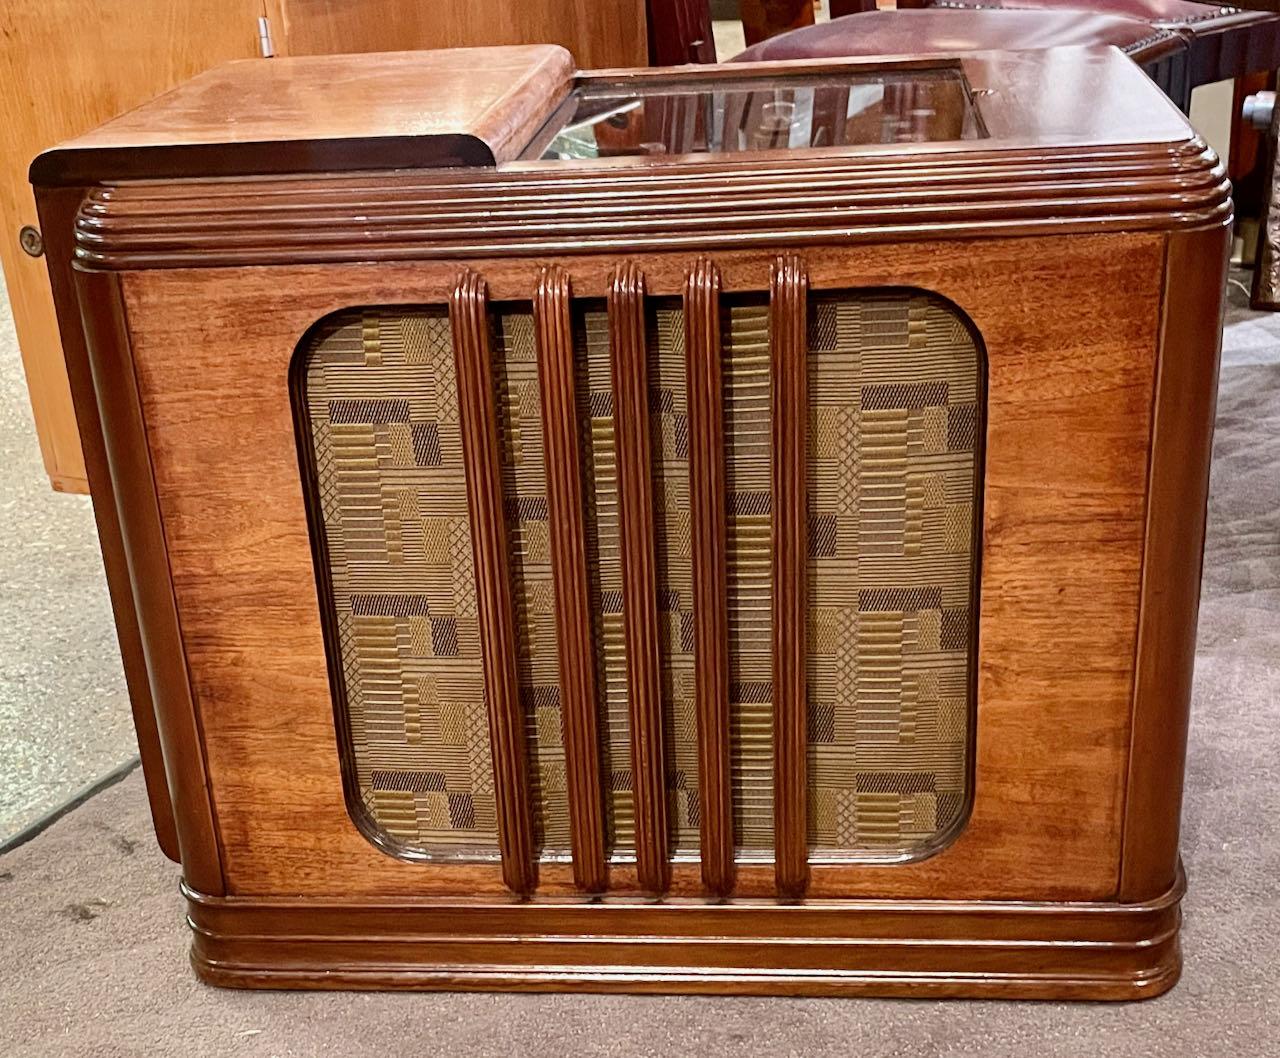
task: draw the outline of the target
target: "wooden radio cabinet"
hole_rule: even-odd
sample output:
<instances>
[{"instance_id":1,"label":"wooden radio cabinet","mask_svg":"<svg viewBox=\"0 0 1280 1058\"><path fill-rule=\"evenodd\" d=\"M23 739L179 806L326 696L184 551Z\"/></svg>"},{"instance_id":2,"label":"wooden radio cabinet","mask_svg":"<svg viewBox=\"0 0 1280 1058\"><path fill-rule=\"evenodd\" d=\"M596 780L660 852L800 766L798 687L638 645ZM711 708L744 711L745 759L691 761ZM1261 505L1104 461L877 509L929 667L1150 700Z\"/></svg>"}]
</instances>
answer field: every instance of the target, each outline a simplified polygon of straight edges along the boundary
<instances>
[{"instance_id":1,"label":"wooden radio cabinet","mask_svg":"<svg viewBox=\"0 0 1280 1058\"><path fill-rule=\"evenodd\" d=\"M576 74L562 49L537 47L248 62L222 67L34 162L35 182L158 835L181 867L200 976L234 986L486 988L1132 998L1166 990L1179 974L1178 827L1230 205L1222 166L1157 89L1117 52L1086 50Z\"/></svg>"}]
</instances>

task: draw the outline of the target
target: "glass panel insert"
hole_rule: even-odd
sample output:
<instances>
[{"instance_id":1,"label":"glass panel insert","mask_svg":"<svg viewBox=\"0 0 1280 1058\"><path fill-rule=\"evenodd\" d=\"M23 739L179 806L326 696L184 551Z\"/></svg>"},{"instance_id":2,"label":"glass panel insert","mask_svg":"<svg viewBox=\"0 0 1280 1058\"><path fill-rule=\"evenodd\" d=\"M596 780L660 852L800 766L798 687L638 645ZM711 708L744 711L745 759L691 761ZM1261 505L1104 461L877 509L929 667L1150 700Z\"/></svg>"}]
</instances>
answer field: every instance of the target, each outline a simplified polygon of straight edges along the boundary
<instances>
[{"instance_id":1,"label":"glass panel insert","mask_svg":"<svg viewBox=\"0 0 1280 1058\"><path fill-rule=\"evenodd\" d=\"M849 75L728 79L619 86L590 83L576 90L533 143L536 154L545 159L592 159L609 157L739 153L766 150L802 150L824 147L976 139L986 135L961 71L952 67Z\"/></svg>"}]
</instances>

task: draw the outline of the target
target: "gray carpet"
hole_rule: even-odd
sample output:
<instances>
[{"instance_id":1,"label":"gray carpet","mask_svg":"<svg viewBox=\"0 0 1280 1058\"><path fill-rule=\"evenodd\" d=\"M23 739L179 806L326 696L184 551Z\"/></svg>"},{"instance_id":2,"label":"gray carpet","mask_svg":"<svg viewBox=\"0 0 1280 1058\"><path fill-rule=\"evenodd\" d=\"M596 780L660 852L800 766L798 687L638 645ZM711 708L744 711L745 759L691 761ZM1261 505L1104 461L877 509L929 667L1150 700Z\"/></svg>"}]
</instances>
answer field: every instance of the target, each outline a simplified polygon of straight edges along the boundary
<instances>
[{"instance_id":1,"label":"gray carpet","mask_svg":"<svg viewBox=\"0 0 1280 1058\"><path fill-rule=\"evenodd\" d=\"M102 793L33 841L0 859L0 1053L7 1056L304 1055L669 1055L892 1055L1079 1056L1201 1055L1260 1056L1280 1054L1280 1005L1273 1000L1280 977L1280 378L1280 317L1256 317L1236 308L1229 322L1216 443L1183 846L1190 882L1186 911L1184 978L1171 994L1147 1003L1123 1006L965 1002L560 996L235 993L200 986L189 973L175 870L153 847L140 775Z\"/></svg>"},{"instance_id":2,"label":"gray carpet","mask_svg":"<svg viewBox=\"0 0 1280 1058\"><path fill-rule=\"evenodd\" d=\"M0 542L0 629L5 630L0 642L0 843L137 753L131 718L89 498L52 492L43 468L7 297L0 279Z\"/></svg>"}]
</instances>

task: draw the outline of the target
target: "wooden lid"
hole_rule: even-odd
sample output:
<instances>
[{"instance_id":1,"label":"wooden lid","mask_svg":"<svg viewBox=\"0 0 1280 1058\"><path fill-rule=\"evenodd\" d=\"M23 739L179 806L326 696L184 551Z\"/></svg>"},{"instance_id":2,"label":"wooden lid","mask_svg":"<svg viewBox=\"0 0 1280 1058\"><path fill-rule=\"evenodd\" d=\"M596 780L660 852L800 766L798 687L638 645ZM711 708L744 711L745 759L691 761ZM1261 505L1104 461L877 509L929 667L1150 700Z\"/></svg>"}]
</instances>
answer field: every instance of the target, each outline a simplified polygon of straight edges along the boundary
<instances>
[{"instance_id":1,"label":"wooden lid","mask_svg":"<svg viewBox=\"0 0 1280 1058\"><path fill-rule=\"evenodd\" d=\"M570 52L555 45L539 45L243 60L218 66L82 136L43 153L31 164L31 181L38 185L86 183L137 176L156 177L269 174L306 171L491 165L514 157L567 92L575 70Z\"/></svg>"}]
</instances>

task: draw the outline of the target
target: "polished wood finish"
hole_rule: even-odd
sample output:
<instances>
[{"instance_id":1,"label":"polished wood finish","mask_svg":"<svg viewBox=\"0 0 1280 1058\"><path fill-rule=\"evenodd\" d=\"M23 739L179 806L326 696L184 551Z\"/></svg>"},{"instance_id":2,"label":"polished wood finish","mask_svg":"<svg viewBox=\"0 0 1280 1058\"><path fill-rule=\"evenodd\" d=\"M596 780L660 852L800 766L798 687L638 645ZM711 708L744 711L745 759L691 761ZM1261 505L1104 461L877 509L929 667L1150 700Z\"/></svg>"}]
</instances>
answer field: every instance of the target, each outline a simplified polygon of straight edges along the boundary
<instances>
[{"instance_id":1,"label":"polished wood finish","mask_svg":"<svg viewBox=\"0 0 1280 1058\"><path fill-rule=\"evenodd\" d=\"M811 290L919 284L960 305L983 337L989 364L977 722L973 813L953 843L934 857L889 867L852 863L811 863L809 899L858 896L928 898L945 888L981 899L1107 899L1117 891L1150 424L1165 237L1150 233L1032 240L994 238L861 246L806 256ZM506 891L495 864L419 864L388 858L350 825L336 760L332 709L290 408L276 389L296 344L316 319L353 304L441 304L456 283L456 263L427 261L401 265L138 271L122 276L176 590L199 696L219 705L204 711L211 780L219 795L219 819L238 839L225 849L228 878L238 894L270 895L286 879L293 893L372 892L383 896ZM475 262L493 301L528 298L547 259ZM775 254L745 252L716 255L726 292L767 290ZM645 255L645 284L649 296L679 296L692 260L683 253ZM616 258L580 255L571 262L574 297L599 296L616 280ZM738 864L734 893L743 898L774 895L773 865ZM539 896L575 894L569 865L540 864ZM698 864L673 863L670 894L696 897L704 891ZM246 524L237 506L252 492L279 498ZM611 893L643 893L631 869L612 866ZM1061 678L1061 657L1043 643L1071 643L1071 680ZM218 399L193 403L187 396L193 372ZM277 730L291 731L289 766L278 758ZM297 802L310 805L308 834L297 831ZM1072 754L1059 752L1064 730L1074 731ZM255 729L254 716L275 716L271 731ZM316 840L328 850L323 864L313 858ZM250 647L257 662L250 673L242 662ZM1002 278L1016 273L1025 281L1012 289ZM230 342L243 356L225 357Z\"/></svg>"},{"instance_id":2,"label":"polished wood finish","mask_svg":"<svg viewBox=\"0 0 1280 1058\"><path fill-rule=\"evenodd\" d=\"M609 160L596 167L511 161L494 172L348 174L107 184L90 192L75 237L89 311L112 482L167 764L189 783L175 803L198 970L208 981L245 986L479 988L1131 998L1163 992L1178 976L1177 796L1194 622L1194 560L1201 539L1174 497L1201 500L1207 447L1218 274L1194 278L1194 261L1219 258L1230 208L1221 165L1176 115L1148 106L1156 90L1118 56L1066 55L1055 75L1092 76L1097 99L1077 116L1071 96L1049 116L1030 113L1049 98L1047 75L1023 57L964 60L970 85L1002 95L982 112L991 136L978 142L719 159ZM805 291L919 287L951 302L980 339L985 395L971 804L948 844L902 863L806 852L804 798L794 796L804 762ZM288 381L295 348L319 318L354 305L448 305L452 313L502 824L500 861L396 857L368 842L347 813ZM637 836L636 861L586 862L591 833L574 836L574 863L533 859L501 500L486 304L533 300L544 406L572 401L565 361L574 299L608 299ZM700 833L703 856L668 859L645 317L655 298L685 298L691 481L723 482L723 441L714 422L720 303L773 289L775 624L779 796L776 857L732 859L723 827ZM695 578L696 687L705 816L724 819L724 734L708 732L723 706L720 571L715 554ZM580 588L572 484L553 474L548 505L566 516L554 574L558 599ZM722 544L724 509L708 496L690 497L693 556ZM560 626L581 633L581 601L559 614ZM567 448L564 410L543 420ZM571 799L588 805L591 783L579 774Z\"/></svg>"},{"instance_id":3,"label":"polished wood finish","mask_svg":"<svg viewBox=\"0 0 1280 1058\"><path fill-rule=\"evenodd\" d=\"M173 808L166 779L164 759L131 585L128 561L124 550L113 484L108 463L72 267L74 248L74 219L85 191L81 188L44 189L37 195L37 208L45 239L45 254L62 343L67 375L76 409L75 417L91 493L95 524L102 553L107 584L153 824L160 849L172 860L180 860Z\"/></svg>"},{"instance_id":4,"label":"polished wood finish","mask_svg":"<svg viewBox=\"0 0 1280 1058\"><path fill-rule=\"evenodd\" d=\"M984 903L943 898L919 904L863 900L793 905L666 903L574 903L555 906L443 900L404 906L367 901L210 898L185 889L194 932L193 963L203 979L220 985L268 988L415 988L479 990L778 994L824 996L864 995L1054 999L1137 999L1158 995L1177 981L1180 879L1154 900L1125 905L1106 903Z\"/></svg>"},{"instance_id":5,"label":"polished wood finish","mask_svg":"<svg viewBox=\"0 0 1280 1058\"><path fill-rule=\"evenodd\" d=\"M78 272L76 278L87 352L101 415L106 454L115 488L118 523L134 595L134 611L138 620L176 826L176 838L185 880L217 896L226 891L216 813L207 776L202 724L192 691L184 648L183 631L167 560L163 523L147 447L145 418L130 352L130 340L118 277Z\"/></svg>"},{"instance_id":6,"label":"polished wood finish","mask_svg":"<svg viewBox=\"0 0 1280 1058\"><path fill-rule=\"evenodd\" d=\"M457 49L479 46L557 44L571 52L579 67L642 66L648 61L648 35L644 0L482 0L431 0L430 4L408 0L362 0L357 5L344 0L264 0L279 54L292 56L318 54L335 55L396 50Z\"/></svg>"},{"instance_id":7,"label":"polished wood finish","mask_svg":"<svg viewBox=\"0 0 1280 1058\"><path fill-rule=\"evenodd\" d=\"M92 182L110 170L113 176L305 172L319 165L332 169L419 168L434 164L485 165L514 157L567 91L573 61L562 47L536 46L334 56L325 55L224 64L84 135L44 152L32 164L31 179L38 184Z\"/></svg>"},{"instance_id":8,"label":"polished wood finish","mask_svg":"<svg viewBox=\"0 0 1280 1058\"><path fill-rule=\"evenodd\" d=\"M714 262L702 257L689 271L684 293L689 431L689 476L693 593L700 825L700 849L703 883L709 893L723 897L732 891L734 878L734 828L731 780L728 621L728 579L725 541L727 531L720 290L721 276Z\"/></svg>"},{"instance_id":9,"label":"polished wood finish","mask_svg":"<svg viewBox=\"0 0 1280 1058\"><path fill-rule=\"evenodd\" d=\"M629 712L637 874L641 888L663 894L671 883L667 849L667 815L658 628L656 567L645 311L645 277L633 261L618 264L611 283L608 300L621 553L624 570L623 605Z\"/></svg>"},{"instance_id":10,"label":"polished wood finish","mask_svg":"<svg viewBox=\"0 0 1280 1058\"><path fill-rule=\"evenodd\" d=\"M501 474L501 467L485 285L482 277L468 270L460 275L449 302L455 356L460 424L476 585L477 610L488 714L503 882L517 894L528 894L535 886L533 838L523 713L519 694L515 628Z\"/></svg>"},{"instance_id":11,"label":"polished wood finish","mask_svg":"<svg viewBox=\"0 0 1280 1058\"><path fill-rule=\"evenodd\" d=\"M586 892L601 892L607 885L596 689L579 434L570 278L563 268L551 267L542 270L533 299L547 482L548 515L556 605L556 630L575 885Z\"/></svg>"},{"instance_id":12,"label":"polished wood finish","mask_svg":"<svg viewBox=\"0 0 1280 1058\"><path fill-rule=\"evenodd\" d=\"M807 480L808 362L807 337L808 275L800 257L786 254L773 263L770 280L770 355L772 446L771 482L772 638L775 869L779 896L801 898L808 883L807 846L807 757L808 747L806 679L808 607L807 603L808 527Z\"/></svg>"},{"instance_id":13,"label":"polished wood finish","mask_svg":"<svg viewBox=\"0 0 1280 1058\"><path fill-rule=\"evenodd\" d=\"M523 254L715 251L776 246L784 240L837 247L886 239L964 238L989 230L1011 235L1167 230L1170 208L1179 209L1190 223L1214 224L1230 214L1224 170L1203 141L1194 140L1177 149L1117 147L1111 150L1045 147L1020 158L1003 151L916 161L910 153L888 155L876 162L832 159L828 183L817 189L809 172L784 160L764 173L752 162L651 164L624 177L634 209L620 216L609 183L589 171L567 169L549 184L547 167L513 166L493 174L478 173L322 179L308 194L291 187L265 198L254 182L229 182L216 189L170 190L124 185L92 192L77 222L79 259L98 268L206 267L260 264L283 257L295 264L454 258L462 252L516 258ZM780 232L761 222L773 208L787 208L787 226ZM568 203L545 203L552 183L575 192ZM397 194L415 204L409 208L369 211ZM604 297L607 284L599 282L579 294ZM906 165L920 178L905 186L899 174ZM243 230L248 218L270 234ZM680 181L698 179L697 196ZM919 187L936 188L932 204ZM431 204L433 194L449 198L449 204Z\"/></svg>"},{"instance_id":14,"label":"polished wood finish","mask_svg":"<svg viewBox=\"0 0 1280 1058\"><path fill-rule=\"evenodd\" d=\"M1165 298L1154 401L1131 741L1119 899L1141 901L1167 888L1178 871L1178 848L1204 540L1225 285L1231 242L1230 223L1169 236L1165 269L1172 278Z\"/></svg>"}]
</instances>

